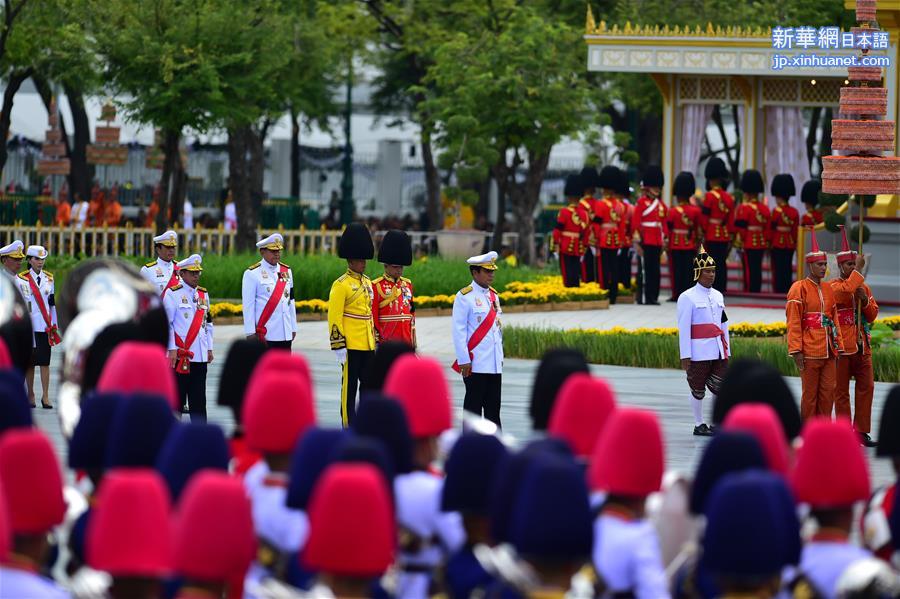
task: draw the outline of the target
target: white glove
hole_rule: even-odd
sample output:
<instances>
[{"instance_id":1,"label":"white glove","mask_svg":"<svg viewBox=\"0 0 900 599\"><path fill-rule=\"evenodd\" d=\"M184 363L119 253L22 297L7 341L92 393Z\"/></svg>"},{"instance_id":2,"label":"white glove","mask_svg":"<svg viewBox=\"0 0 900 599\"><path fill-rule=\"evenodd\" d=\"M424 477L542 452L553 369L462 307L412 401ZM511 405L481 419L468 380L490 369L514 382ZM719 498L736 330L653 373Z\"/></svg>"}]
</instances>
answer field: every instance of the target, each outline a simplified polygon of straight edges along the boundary
<instances>
[{"instance_id":1,"label":"white glove","mask_svg":"<svg viewBox=\"0 0 900 599\"><path fill-rule=\"evenodd\" d=\"M337 350L333 350L338 365L343 366L347 359L347 349L339 349Z\"/></svg>"}]
</instances>

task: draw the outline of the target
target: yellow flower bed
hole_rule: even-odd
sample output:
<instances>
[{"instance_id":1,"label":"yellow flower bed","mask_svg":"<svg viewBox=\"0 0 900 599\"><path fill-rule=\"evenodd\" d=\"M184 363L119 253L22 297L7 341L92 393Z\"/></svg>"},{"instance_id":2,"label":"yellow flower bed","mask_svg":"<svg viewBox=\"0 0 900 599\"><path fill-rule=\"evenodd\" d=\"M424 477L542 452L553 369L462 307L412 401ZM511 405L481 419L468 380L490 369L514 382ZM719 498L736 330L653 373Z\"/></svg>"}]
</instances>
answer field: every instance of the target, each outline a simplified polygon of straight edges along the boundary
<instances>
[{"instance_id":1,"label":"yellow flower bed","mask_svg":"<svg viewBox=\"0 0 900 599\"><path fill-rule=\"evenodd\" d=\"M882 323L890 328L895 331L900 330L900 316L890 316L892 317L887 317L876 320L876 323Z\"/></svg>"},{"instance_id":2,"label":"yellow flower bed","mask_svg":"<svg viewBox=\"0 0 900 599\"><path fill-rule=\"evenodd\" d=\"M220 317L242 316L242 305L238 304L223 302L215 303L210 306L210 311L213 318ZM318 299L302 300L295 302L298 312L303 313L326 313L328 306L326 301Z\"/></svg>"},{"instance_id":3,"label":"yellow flower bed","mask_svg":"<svg viewBox=\"0 0 900 599\"><path fill-rule=\"evenodd\" d=\"M782 322L772 323L744 323L729 324L729 335L736 337L780 337L786 335L786 323ZM600 329L590 328L573 330L579 332L600 335L639 335L674 336L678 335L678 329L674 327L656 328L647 328L627 329L623 327L613 327L609 329ZM900 329L900 315L876 320L876 323L882 323L895 330Z\"/></svg>"},{"instance_id":4,"label":"yellow flower bed","mask_svg":"<svg viewBox=\"0 0 900 599\"><path fill-rule=\"evenodd\" d=\"M604 300L608 295L606 291L600 289L596 283L589 283L576 288L569 288L563 287L561 276L544 276L532 282L513 281L509 283L504 291L500 292L501 305L541 304L553 302ZM451 308L456 295L443 295L419 296L415 298L415 306L420 309L435 308Z\"/></svg>"}]
</instances>

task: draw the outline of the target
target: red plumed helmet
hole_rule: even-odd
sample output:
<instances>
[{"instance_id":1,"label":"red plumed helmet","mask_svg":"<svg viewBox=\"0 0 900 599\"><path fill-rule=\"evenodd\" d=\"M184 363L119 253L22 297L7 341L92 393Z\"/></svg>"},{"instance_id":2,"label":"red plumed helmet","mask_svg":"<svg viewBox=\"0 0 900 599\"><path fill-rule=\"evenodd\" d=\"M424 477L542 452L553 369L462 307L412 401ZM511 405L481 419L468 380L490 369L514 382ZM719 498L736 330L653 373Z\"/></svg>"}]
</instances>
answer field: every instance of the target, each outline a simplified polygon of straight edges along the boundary
<instances>
[{"instance_id":1,"label":"red plumed helmet","mask_svg":"<svg viewBox=\"0 0 900 599\"><path fill-rule=\"evenodd\" d=\"M156 343L129 341L121 344L114 349L103 368L96 390L102 392L116 392L129 393L142 392L162 396L174 410L177 406L177 388L174 371L162 347Z\"/></svg>"},{"instance_id":2,"label":"red plumed helmet","mask_svg":"<svg viewBox=\"0 0 900 599\"><path fill-rule=\"evenodd\" d=\"M61 468L49 439L37 429L10 429L0 437L0 487L4 489L8 519L8 530L13 534L43 534L63 521L66 509L63 493Z\"/></svg>"},{"instance_id":3,"label":"red plumed helmet","mask_svg":"<svg viewBox=\"0 0 900 599\"><path fill-rule=\"evenodd\" d=\"M298 374L305 380L309 390L310 397L314 397L313 393L312 376L308 363L303 356L284 349L272 349L264 353L255 366L248 381L247 389L252 389L265 372L293 372Z\"/></svg>"},{"instance_id":4,"label":"red plumed helmet","mask_svg":"<svg viewBox=\"0 0 900 599\"><path fill-rule=\"evenodd\" d=\"M847 236L845 225L838 225L842 234L842 250L836 254L836 259L838 263L849 262L855 261L857 253L851 250Z\"/></svg>"},{"instance_id":5,"label":"red plumed helmet","mask_svg":"<svg viewBox=\"0 0 900 599\"><path fill-rule=\"evenodd\" d=\"M315 411L308 383L298 372L274 371L265 371L253 379L255 385L248 388L242 411L242 418L246 440L249 447L259 452L287 454L291 452L301 433L307 428L315 423Z\"/></svg>"},{"instance_id":6,"label":"red plumed helmet","mask_svg":"<svg viewBox=\"0 0 900 599\"><path fill-rule=\"evenodd\" d=\"M396 536L393 508L387 485L382 475L374 465L360 463L334 464L327 468L313 491L309 506L310 535L303 554L302 562L314 570L339 576L370 577L380 576L393 562Z\"/></svg>"},{"instance_id":7,"label":"red plumed helmet","mask_svg":"<svg viewBox=\"0 0 900 599\"><path fill-rule=\"evenodd\" d=\"M773 471L786 476L789 469L789 449L783 428L773 408L767 404L759 404L747 403L736 406L729 411L723 423L723 430L745 432L753 436L758 442L763 451L768 466Z\"/></svg>"},{"instance_id":8,"label":"red plumed helmet","mask_svg":"<svg viewBox=\"0 0 900 599\"><path fill-rule=\"evenodd\" d=\"M572 449L576 456L586 458L591 456L603 429L616 407L614 393L605 380L596 378L584 373L576 373L567 378L560 390L553 408L548 427L548 434L566 441Z\"/></svg>"},{"instance_id":9,"label":"red plumed helmet","mask_svg":"<svg viewBox=\"0 0 900 599\"><path fill-rule=\"evenodd\" d=\"M256 539L253 525L250 501L240 480L224 473L211 470L204 470L195 475L188 484L180 501L175 521L174 538L174 566L177 573L188 579L209 582L218 582L243 578L256 553Z\"/></svg>"},{"instance_id":10,"label":"red plumed helmet","mask_svg":"<svg viewBox=\"0 0 900 599\"><path fill-rule=\"evenodd\" d=\"M802 444L797 452L795 464L790 479L798 503L807 503L814 508L843 508L852 506L855 502L868 500L870 493L870 482L867 462L857 435L846 421L833 422L826 418L817 418L807 422L801 435Z\"/></svg>"},{"instance_id":11,"label":"red plumed helmet","mask_svg":"<svg viewBox=\"0 0 900 599\"><path fill-rule=\"evenodd\" d=\"M385 396L397 399L403 406L409 423L412 436L418 438L437 436L452 426L452 413L450 392L441 364L436 360L417 356L413 354L407 354L398 358L392 366L386 379L383 392Z\"/></svg>"},{"instance_id":12,"label":"red plumed helmet","mask_svg":"<svg viewBox=\"0 0 900 599\"><path fill-rule=\"evenodd\" d=\"M656 415L649 411L625 408L615 410L607 423L593 452L589 473L590 488L612 494L633 497L643 497L660 489L664 468L664 450L661 429Z\"/></svg>"},{"instance_id":13,"label":"red plumed helmet","mask_svg":"<svg viewBox=\"0 0 900 599\"><path fill-rule=\"evenodd\" d=\"M86 553L89 566L116 576L160 578L171 573L171 531L169 498L164 482L156 472L148 469L120 469L111 471L105 475L100 485L96 506L89 520L86 537Z\"/></svg>"}]
</instances>

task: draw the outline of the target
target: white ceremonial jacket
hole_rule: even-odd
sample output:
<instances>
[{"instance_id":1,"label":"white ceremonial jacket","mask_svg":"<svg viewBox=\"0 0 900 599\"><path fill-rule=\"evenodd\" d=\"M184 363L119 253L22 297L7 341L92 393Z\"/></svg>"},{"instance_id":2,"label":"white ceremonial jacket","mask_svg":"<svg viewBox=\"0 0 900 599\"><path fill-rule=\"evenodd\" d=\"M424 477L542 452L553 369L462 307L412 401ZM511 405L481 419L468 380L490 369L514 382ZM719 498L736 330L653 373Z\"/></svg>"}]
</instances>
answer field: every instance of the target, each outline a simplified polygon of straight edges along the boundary
<instances>
[{"instance_id":1,"label":"white ceremonial jacket","mask_svg":"<svg viewBox=\"0 0 900 599\"><path fill-rule=\"evenodd\" d=\"M175 339L176 332L183 341L187 341L187 335L198 309L204 312L203 322L195 340L188 349L194 354L190 362L208 362L208 352L213 350L213 324L211 320L209 297L207 293L204 303L200 303L198 290L182 282L169 290L163 298L163 302L169 324L169 333L168 350L178 349Z\"/></svg>"},{"instance_id":2,"label":"white ceremonial jacket","mask_svg":"<svg viewBox=\"0 0 900 599\"><path fill-rule=\"evenodd\" d=\"M141 276L149 282L156 288L158 293L162 294L171 278L175 265L175 261L166 262L158 258L155 263L151 262L143 266L140 271Z\"/></svg>"},{"instance_id":3,"label":"white ceremonial jacket","mask_svg":"<svg viewBox=\"0 0 900 599\"><path fill-rule=\"evenodd\" d=\"M679 296L677 303L677 320L679 335L679 347L681 359L689 358L694 361L702 361L724 359L731 355L729 334L727 322L721 322L725 313L724 298L721 292L713 288L706 288L698 283ZM728 352L724 349L721 338L717 337L697 339L691 339L691 325L712 323L723 330L726 343L729 347Z\"/></svg>"},{"instance_id":4,"label":"white ceremonial jacket","mask_svg":"<svg viewBox=\"0 0 900 599\"><path fill-rule=\"evenodd\" d=\"M821 593L824 598L831 599L836 598L837 584L844 571L856 561L873 557L869 551L847 542L823 541L808 541L802 551L799 569L810 581L817 591Z\"/></svg>"},{"instance_id":5,"label":"white ceremonial jacket","mask_svg":"<svg viewBox=\"0 0 900 599\"><path fill-rule=\"evenodd\" d=\"M31 269L20 274L17 282L30 310L33 332L46 332L47 326L32 290L28 277L29 275L35 280L42 298L44 305L48 312L53 325L58 325L54 294L55 286L52 274L44 272L36 273Z\"/></svg>"},{"instance_id":6,"label":"white ceremonial jacket","mask_svg":"<svg viewBox=\"0 0 900 599\"><path fill-rule=\"evenodd\" d=\"M500 308L499 295L495 290L483 288L474 282L459 291L454 300L452 312L452 335L457 364L464 365L472 362L472 373L498 374L502 373L503 357L503 350L501 324L502 309ZM497 317L491 329L473 351L474 357L469 358L468 342L480 324L488 315L490 308L490 296L492 292L496 298Z\"/></svg>"},{"instance_id":7,"label":"white ceremonial jacket","mask_svg":"<svg viewBox=\"0 0 900 599\"><path fill-rule=\"evenodd\" d=\"M594 535L593 564L607 585L610 593L631 593L638 599L665 599L670 597L666 575L662 560L659 539L652 523L646 519L627 521L614 516L601 514L594 522Z\"/></svg>"},{"instance_id":8,"label":"white ceremonial jacket","mask_svg":"<svg viewBox=\"0 0 900 599\"><path fill-rule=\"evenodd\" d=\"M242 283L242 296L244 331L245 335L256 334L256 326L269 299L278 281L279 265L272 266L264 260L253 265L244 272ZM265 337L267 341L290 341L297 330L296 305L294 299L292 271L287 269L288 282L274 311L265 326L267 331Z\"/></svg>"}]
</instances>

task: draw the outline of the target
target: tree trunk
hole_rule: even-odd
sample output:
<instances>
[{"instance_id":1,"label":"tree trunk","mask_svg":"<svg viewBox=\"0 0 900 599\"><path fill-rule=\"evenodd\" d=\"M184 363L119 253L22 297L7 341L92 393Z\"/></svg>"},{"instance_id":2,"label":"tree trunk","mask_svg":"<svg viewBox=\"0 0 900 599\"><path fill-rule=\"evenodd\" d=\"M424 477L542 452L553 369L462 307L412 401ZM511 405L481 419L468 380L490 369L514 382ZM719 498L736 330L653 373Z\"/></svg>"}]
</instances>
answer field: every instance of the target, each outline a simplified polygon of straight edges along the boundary
<instances>
[{"instance_id":1,"label":"tree trunk","mask_svg":"<svg viewBox=\"0 0 900 599\"><path fill-rule=\"evenodd\" d=\"M290 167L290 196L293 198L299 198L300 194L301 181L300 176L301 172L300 163L300 116L292 106L291 111L291 123L292 127L291 140Z\"/></svg>"},{"instance_id":2,"label":"tree trunk","mask_svg":"<svg viewBox=\"0 0 900 599\"><path fill-rule=\"evenodd\" d=\"M8 156L7 147L6 142L8 138L11 122L11 114L14 97L24 81L31 76L32 70L31 68L20 71L13 71L7 79L7 84L3 96L3 105L0 111L0 173L4 169Z\"/></svg>"},{"instance_id":3,"label":"tree trunk","mask_svg":"<svg viewBox=\"0 0 900 599\"><path fill-rule=\"evenodd\" d=\"M90 142L90 126L88 116L84 104L84 98L82 92L64 83L63 88L68 100L73 121L73 143L69 152L70 164L69 184L70 192L70 201L74 203L76 193L83 199L89 198L91 185L94 175L94 166L87 163L86 149Z\"/></svg>"},{"instance_id":4,"label":"tree trunk","mask_svg":"<svg viewBox=\"0 0 900 599\"><path fill-rule=\"evenodd\" d=\"M172 173L172 190L170 198L170 204L172 207L172 222L179 222L184 225L182 217L184 204L186 195L187 179L186 165L182 159L179 146L180 135L175 146L175 154L174 169Z\"/></svg>"},{"instance_id":5,"label":"tree trunk","mask_svg":"<svg viewBox=\"0 0 900 599\"><path fill-rule=\"evenodd\" d=\"M177 178L179 170L177 162L180 162L179 146L180 131L164 130L162 147L164 154L163 168L160 185L159 204L159 210L156 217L156 232L160 233L166 230L169 224L169 205L175 194L170 194L170 187L173 191L177 184ZM173 215L173 219L178 215Z\"/></svg>"},{"instance_id":6,"label":"tree trunk","mask_svg":"<svg viewBox=\"0 0 900 599\"><path fill-rule=\"evenodd\" d=\"M497 217L494 226L494 234L492 239L491 248L494 251L500 252L502 248L503 231L505 228L505 219L507 199L510 196L511 186L515 184L514 177L515 169L510 169L506 162L506 151L504 150L499 161L492 169L492 174L497 183L498 191ZM512 183L510 183L510 170L513 170Z\"/></svg>"},{"instance_id":7,"label":"tree trunk","mask_svg":"<svg viewBox=\"0 0 900 599\"><path fill-rule=\"evenodd\" d=\"M535 225L534 212L540 201L540 192L549 162L550 148L546 149L536 153L529 152L528 167L524 182L514 184L515 191L512 195L512 208L517 221L517 228L519 236L518 253L523 264L532 265L536 262Z\"/></svg>"},{"instance_id":8,"label":"tree trunk","mask_svg":"<svg viewBox=\"0 0 900 599\"><path fill-rule=\"evenodd\" d=\"M252 207L249 184L248 145L249 125L230 126L228 130L229 173L230 187L235 206L238 223L236 234L236 246L239 251L254 250L256 241L257 211Z\"/></svg>"},{"instance_id":9,"label":"tree trunk","mask_svg":"<svg viewBox=\"0 0 900 599\"><path fill-rule=\"evenodd\" d=\"M423 126L421 137L421 144L426 186L426 211L428 218L430 230L437 230L443 228L443 219L441 201L441 189L440 176L432 150L431 139L432 132L430 128Z\"/></svg>"},{"instance_id":10,"label":"tree trunk","mask_svg":"<svg viewBox=\"0 0 900 599\"><path fill-rule=\"evenodd\" d=\"M251 205L256 215L260 213L264 197L264 176L265 164L264 141L269 125L265 125L258 130L252 126L248 127L247 139L248 157L248 167L249 185Z\"/></svg>"}]
</instances>

